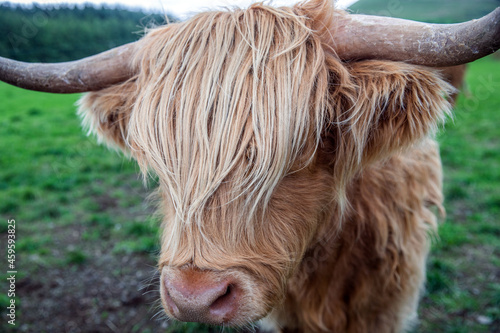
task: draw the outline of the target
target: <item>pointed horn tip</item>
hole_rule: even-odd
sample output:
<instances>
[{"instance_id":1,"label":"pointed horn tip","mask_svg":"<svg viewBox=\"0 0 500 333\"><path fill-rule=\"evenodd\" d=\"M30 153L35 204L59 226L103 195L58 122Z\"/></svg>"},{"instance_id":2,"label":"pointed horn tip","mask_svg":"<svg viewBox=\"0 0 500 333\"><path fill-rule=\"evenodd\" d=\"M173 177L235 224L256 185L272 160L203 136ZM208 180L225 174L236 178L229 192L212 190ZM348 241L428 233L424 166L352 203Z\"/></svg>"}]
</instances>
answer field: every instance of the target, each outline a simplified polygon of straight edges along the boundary
<instances>
[{"instance_id":1,"label":"pointed horn tip","mask_svg":"<svg viewBox=\"0 0 500 333\"><path fill-rule=\"evenodd\" d=\"M471 30L475 28L477 31L477 41L472 42L479 45L479 49L483 48L483 51L479 50L477 51L480 56L473 60L475 60L493 53L500 49L500 7L497 7L496 9L481 18L470 21L465 23L470 23L466 29L470 28Z\"/></svg>"},{"instance_id":2,"label":"pointed horn tip","mask_svg":"<svg viewBox=\"0 0 500 333\"><path fill-rule=\"evenodd\" d=\"M341 59L348 60L376 59L383 60L402 61L414 64L435 67L453 66L468 63L491 54L500 49L500 6L493 11L481 18L465 22L452 24L433 24L395 18L368 15L350 14L338 16L332 26L332 46Z\"/></svg>"},{"instance_id":3,"label":"pointed horn tip","mask_svg":"<svg viewBox=\"0 0 500 333\"><path fill-rule=\"evenodd\" d=\"M493 22L492 24L495 28L493 33L495 37L495 45L497 45L497 49L500 48L500 7L497 7L496 9L489 14L487 14L491 16Z\"/></svg>"},{"instance_id":4,"label":"pointed horn tip","mask_svg":"<svg viewBox=\"0 0 500 333\"><path fill-rule=\"evenodd\" d=\"M92 91L96 91L127 80L134 75L130 65L132 57L136 50L136 43L129 43L89 57L69 62L61 63L28 63L0 57L0 80L12 85L29 90L54 93L79 93Z\"/></svg>"}]
</instances>

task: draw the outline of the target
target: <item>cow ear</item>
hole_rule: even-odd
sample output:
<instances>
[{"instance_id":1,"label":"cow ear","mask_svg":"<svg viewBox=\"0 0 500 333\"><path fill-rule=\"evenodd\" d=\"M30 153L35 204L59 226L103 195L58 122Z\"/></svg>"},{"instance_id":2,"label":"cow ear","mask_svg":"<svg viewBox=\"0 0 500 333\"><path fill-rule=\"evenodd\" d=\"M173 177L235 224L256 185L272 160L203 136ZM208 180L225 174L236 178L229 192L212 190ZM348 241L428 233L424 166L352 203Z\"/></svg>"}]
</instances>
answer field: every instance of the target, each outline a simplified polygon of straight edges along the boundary
<instances>
[{"instance_id":1,"label":"cow ear","mask_svg":"<svg viewBox=\"0 0 500 333\"><path fill-rule=\"evenodd\" d=\"M98 91L88 93L81 98L78 103L79 108L78 113L81 118L83 127L87 129L89 134L95 134L100 142L103 142L111 148L118 148L128 154L130 145L127 141L128 125L132 109L137 93L135 80L130 80L123 83Z\"/></svg>"},{"instance_id":2,"label":"cow ear","mask_svg":"<svg viewBox=\"0 0 500 333\"><path fill-rule=\"evenodd\" d=\"M349 78L338 84L332 83L332 123L330 134L335 146L337 166L347 172L353 172L363 166L387 157L416 143L434 132L450 113L451 109L447 96L454 91L453 87L441 79L438 72L427 68L396 62L374 60L345 63Z\"/></svg>"}]
</instances>

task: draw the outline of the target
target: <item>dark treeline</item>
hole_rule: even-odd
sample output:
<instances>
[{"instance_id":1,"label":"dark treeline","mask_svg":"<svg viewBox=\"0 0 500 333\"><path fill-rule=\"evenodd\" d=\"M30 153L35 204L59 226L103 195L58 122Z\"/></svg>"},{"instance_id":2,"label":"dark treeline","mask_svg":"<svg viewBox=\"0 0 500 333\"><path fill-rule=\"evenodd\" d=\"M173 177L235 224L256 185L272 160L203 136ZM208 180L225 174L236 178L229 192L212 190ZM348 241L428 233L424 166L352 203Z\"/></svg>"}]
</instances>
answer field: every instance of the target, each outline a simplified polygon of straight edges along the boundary
<instances>
[{"instance_id":1,"label":"dark treeline","mask_svg":"<svg viewBox=\"0 0 500 333\"><path fill-rule=\"evenodd\" d=\"M107 49L139 39L144 33L145 29L164 24L166 20L165 16L160 14L148 14L123 8L97 7L92 5L76 6L67 5L49 6L35 5L31 7L22 6L5 3L0 3L0 56L18 60L33 62L53 62L73 60L101 52ZM169 17L169 21L175 21L174 17Z\"/></svg>"}]
</instances>

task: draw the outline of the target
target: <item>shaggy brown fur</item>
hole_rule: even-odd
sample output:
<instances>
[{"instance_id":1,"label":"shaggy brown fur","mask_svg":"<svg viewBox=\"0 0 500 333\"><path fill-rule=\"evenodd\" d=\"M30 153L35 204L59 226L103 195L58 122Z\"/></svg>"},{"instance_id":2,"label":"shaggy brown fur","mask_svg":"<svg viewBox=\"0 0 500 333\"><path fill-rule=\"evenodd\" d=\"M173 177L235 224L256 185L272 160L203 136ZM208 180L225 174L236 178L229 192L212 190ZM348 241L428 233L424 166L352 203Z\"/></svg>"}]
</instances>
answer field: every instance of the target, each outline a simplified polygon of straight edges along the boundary
<instances>
[{"instance_id":1,"label":"shaggy brown fur","mask_svg":"<svg viewBox=\"0 0 500 333\"><path fill-rule=\"evenodd\" d=\"M272 319L280 326L298 328L300 332L401 332L415 319L418 296L425 274L425 260L429 245L427 239L429 232L435 231L436 219L429 206L442 207L440 162L437 147L430 139L409 152L372 165L356 176L349 186L347 195L351 206L346 213L342 230L332 233L331 226L325 225L311 248L306 254L298 273L290 282L286 301L282 307L274 312Z\"/></svg>"},{"instance_id":2,"label":"shaggy brown fur","mask_svg":"<svg viewBox=\"0 0 500 333\"><path fill-rule=\"evenodd\" d=\"M137 160L144 174L155 173L159 178L164 219L161 257L162 287L165 279L179 280L191 270L205 272L207 280L228 277L236 280L245 297L236 314L224 323L231 325L243 325L268 315L268 326L306 332L401 332L415 316L419 292L423 285L429 233L435 229L435 217L428 207L433 205L442 209L440 163L436 145L429 137L450 111L445 97L453 90L434 71L408 64L374 60L343 63L324 42L327 23L335 13L329 2L317 0L287 8L278 9L257 3L246 10L203 13L186 22L156 29L145 36L135 62L136 75L127 82L85 96L81 102L80 113L85 124L104 141L128 152Z\"/></svg>"},{"instance_id":3,"label":"shaggy brown fur","mask_svg":"<svg viewBox=\"0 0 500 333\"><path fill-rule=\"evenodd\" d=\"M458 89L458 90L450 95L452 105L454 105L458 94L459 90L464 90L465 78L467 67L466 63L462 65L454 66L442 68L439 69L442 76L445 80Z\"/></svg>"}]
</instances>

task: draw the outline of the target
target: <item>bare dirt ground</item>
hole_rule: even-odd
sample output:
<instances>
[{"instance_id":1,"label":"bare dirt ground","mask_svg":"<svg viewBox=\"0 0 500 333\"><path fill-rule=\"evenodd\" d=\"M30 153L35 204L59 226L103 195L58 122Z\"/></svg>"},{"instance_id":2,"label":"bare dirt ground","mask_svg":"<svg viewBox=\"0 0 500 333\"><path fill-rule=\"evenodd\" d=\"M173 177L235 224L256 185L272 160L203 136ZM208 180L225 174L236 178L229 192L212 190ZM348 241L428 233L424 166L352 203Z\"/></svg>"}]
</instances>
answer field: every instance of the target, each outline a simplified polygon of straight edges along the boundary
<instances>
[{"instance_id":1,"label":"bare dirt ground","mask_svg":"<svg viewBox=\"0 0 500 333\"><path fill-rule=\"evenodd\" d=\"M41 268L18 281L17 288L20 305L18 322L20 332L156 332L165 331L169 324L159 314L159 318L152 318L159 312L158 276L150 256L137 254L121 256L108 253L102 248L96 248L92 258L88 259L84 265L45 269Z\"/></svg>"}]
</instances>

